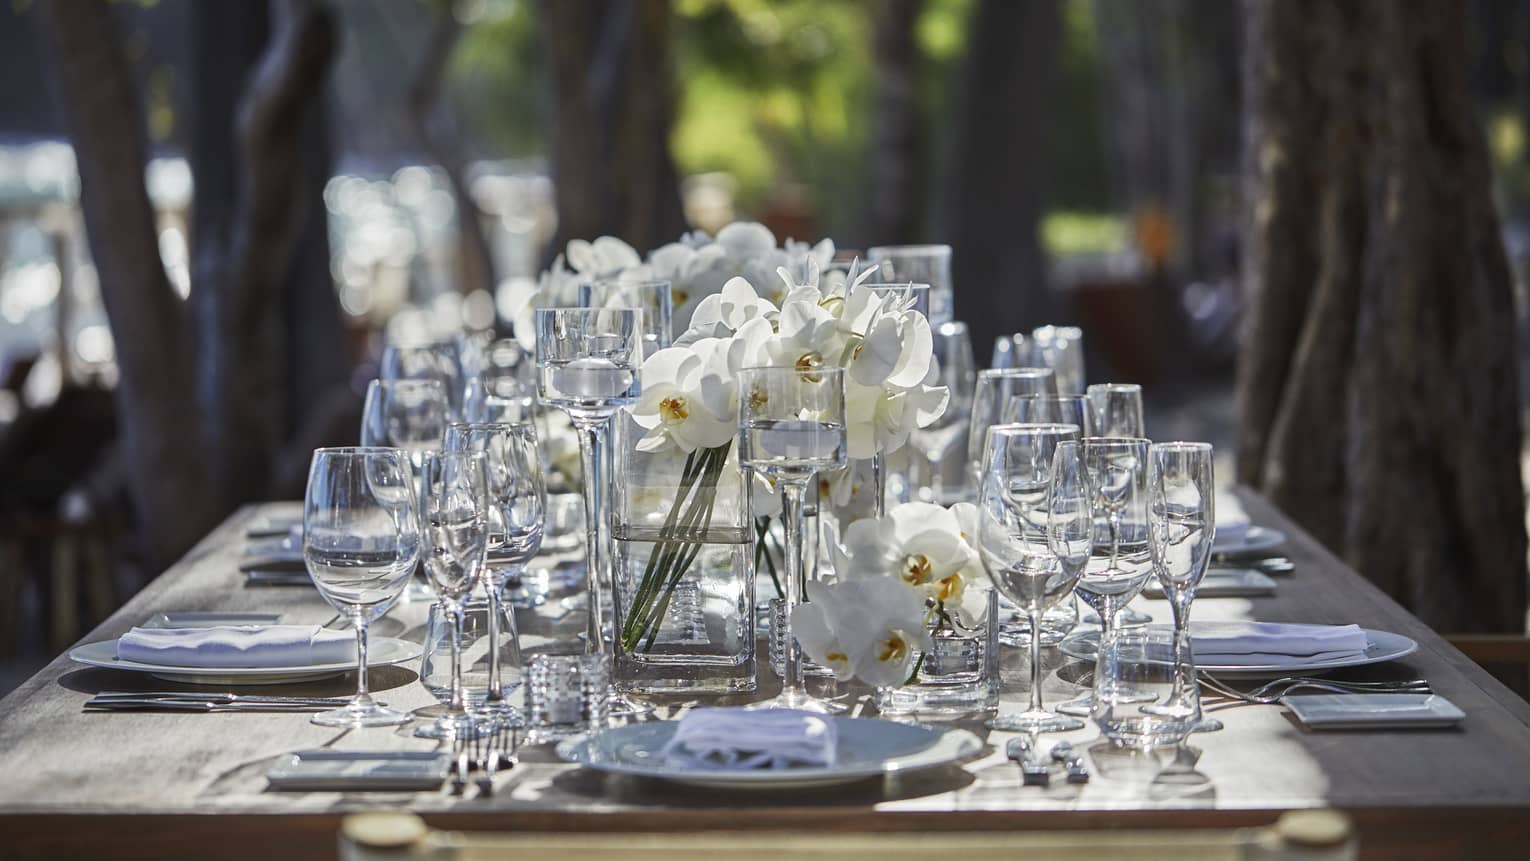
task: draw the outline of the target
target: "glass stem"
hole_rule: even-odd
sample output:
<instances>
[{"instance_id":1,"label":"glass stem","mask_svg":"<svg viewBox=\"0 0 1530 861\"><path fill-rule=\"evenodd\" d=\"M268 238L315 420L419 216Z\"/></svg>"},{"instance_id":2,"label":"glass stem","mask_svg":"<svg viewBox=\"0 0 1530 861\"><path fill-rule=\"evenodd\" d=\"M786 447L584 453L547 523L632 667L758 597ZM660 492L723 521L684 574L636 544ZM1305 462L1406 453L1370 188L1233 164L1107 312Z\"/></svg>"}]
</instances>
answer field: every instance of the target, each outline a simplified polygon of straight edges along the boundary
<instances>
[{"instance_id":1,"label":"glass stem","mask_svg":"<svg viewBox=\"0 0 1530 861\"><path fill-rule=\"evenodd\" d=\"M1112 512L1108 518L1109 535L1111 547L1111 552L1108 570L1117 571L1119 547L1120 512Z\"/></svg>"},{"instance_id":2,"label":"glass stem","mask_svg":"<svg viewBox=\"0 0 1530 861\"><path fill-rule=\"evenodd\" d=\"M779 479L782 502L782 520L786 547L783 560L786 567L785 584L784 653L783 694L789 696L802 694L801 654L792 629L792 613L801 601L801 580L804 517L803 504L807 479L798 477Z\"/></svg>"},{"instance_id":3,"label":"glass stem","mask_svg":"<svg viewBox=\"0 0 1530 861\"><path fill-rule=\"evenodd\" d=\"M355 706L366 706L373 703L369 693L368 678L368 635L369 621L364 613L359 612L354 615L353 625L356 631L358 663L357 690L354 702Z\"/></svg>"},{"instance_id":4,"label":"glass stem","mask_svg":"<svg viewBox=\"0 0 1530 861\"><path fill-rule=\"evenodd\" d=\"M1169 592L1170 603L1175 635L1172 644L1173 673L1171 691L1171 703L1178 704L1183 700L1186 680L1184 670L1183 639L1185 638L1188 626L1190 603L1194 598L1183 589L1174 589Z\"/></svg>"},{"instance_id":5,"label":"glass stem","mask_svg":"<svg viewBox=\"0 0 1530 861\"><path fill-rule=\"evenodd\" d=\"M606 539L607 534L603 496L606 474L604 466L608 417L571 416L579 434L583 474L587 545L588 621L586 651L592 654L610 654L610 647L604 637L605 622L603 604L608 573Z\"/></svg>"},{"instance_id":6,"label":"glass stem","mask_svg":"<svg viewBox=\"0 0 1530 861\"><path fill-rule=\"evenodd\" d=\"M495 579L491 576L485 580L488 608L487 632L489 655L489 679L486 699L488 703L498 703L504 700L501 678L500 659L500 594Z\"/></svg>"},{"instance_id":7,"label":"glass stem","mask_svg":"<svg viewBox=\"0 0 1530 861\"><path fill-rule=\"evenodd\" d=\"M1033 713L1043 711L1041 686L1043 678L1042 670L1041 641L1041 634L1042 614L1031 612L1027 613L1030 631L1031 691L1029 711Z\"/></svg>"},{"instance_id":8,"label":"glass stem","mask_svg":"<svg viewBox=\"0 0 1530 861\"><path fill-rule=\"evenodd\" d=\"M451 618L451 692L448 713L454 716L462 716L466 711L462 680L461 657L461 641L463 636L464 618L464 607L460 601L447 608Z\"/></svg>"}]
</instances>

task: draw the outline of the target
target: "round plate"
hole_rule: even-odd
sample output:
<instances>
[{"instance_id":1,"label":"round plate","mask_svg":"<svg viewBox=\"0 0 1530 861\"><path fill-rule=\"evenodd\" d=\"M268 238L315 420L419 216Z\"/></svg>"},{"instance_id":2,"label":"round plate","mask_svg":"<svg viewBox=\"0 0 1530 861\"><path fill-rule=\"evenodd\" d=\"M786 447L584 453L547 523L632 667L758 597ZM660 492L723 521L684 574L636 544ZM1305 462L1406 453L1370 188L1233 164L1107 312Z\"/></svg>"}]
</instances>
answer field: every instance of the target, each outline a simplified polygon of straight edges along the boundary
<instances>
[{"instance_id":1,"label":"round plate","mask_svg":"<svg viewBox=\"0 0 1530 861\"><path fill-rule=\"evenodd\" d=\"M1338 657L1311 658L1291 657L1286 662L1271 664L1213 664L1197 662L1197 670L1223 675L1242 676L1279 676L1311 673L1386 662L1403 658L1417 651L1418 643L1403 635L1371 629L1363 629L1367 639L1367 648L1363 654ZM1099 632L1084 632L1064 640L1059 646L1060 651L1072 658L1093 662L1097 651Z\"/></svg>"},{"instance_id":2,"label":"round plate","mask_svg":"<svg viewBox=\"0 0 1530 861\"><path fill-rule=\"evenodd\" d=\"M675 732L679 721L657 721L631 724L565 740L555 748L561 758L601 771L661 779L702 787L741 789L790 789L841 784L872 777L947 764L979 753L984 743L973 733L959 729L943 729L871 718L834 717L837 733L837 760L832 766L730 771L665 760L659 753Z\"/></svg>"},{"instance_id":3,"label":"round plate","mask_svg":"<svg viewBox=\"0 0 1530 861\"><path fill-rule=\"evenodd\" d=\"M1285 543L1286 537L1284 533L1275 529L1257 526L1249 526L1241 541L1224 541L1219 537L1214 539L1212 552L1219 554L1243 554L1260 552L1276 548Z\"/></svg>"},{"instance_id":4,"label":"round plate","mask_svg":"<svg viewBox=\"0 0 1530 861\"><path fill-rule=\"evenodd\" d=\"M180 667L119 660L116 656L116 640L80 645L69 653L70 660L91 666L146 673L165 680L194 684L219 685L269 685L337 676L356 669L356 661L291 667L253 668L218 667L214 668ZM421 645L390 637L370 637L368 652L368 668L402 663L419 657L422 651Z\"/></svg>"}]
</instances>

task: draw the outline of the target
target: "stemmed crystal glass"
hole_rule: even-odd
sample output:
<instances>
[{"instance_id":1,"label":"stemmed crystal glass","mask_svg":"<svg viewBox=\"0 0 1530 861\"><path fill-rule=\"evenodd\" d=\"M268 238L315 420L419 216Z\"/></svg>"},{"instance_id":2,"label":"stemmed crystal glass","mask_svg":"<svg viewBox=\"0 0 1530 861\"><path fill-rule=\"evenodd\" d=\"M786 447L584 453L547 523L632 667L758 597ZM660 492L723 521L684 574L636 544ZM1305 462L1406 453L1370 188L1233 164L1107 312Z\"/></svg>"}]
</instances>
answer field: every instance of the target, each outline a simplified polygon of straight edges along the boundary
<instances>
[{"instance_id":1,"label":"stemmed crystal glass","mask_svg":"<svg viewBox=\"0 0 1530 861\"><path fill-rule=\"evenodd\" d=\"M957 464L947 462L952 449L964 442L971 416L976 378L975 360L968 329L964 322L948 322L935 327L932 332L933 356L937 364L938 384L945 385L950 393L950 400L944 413L928 427L913 429L909 442L917 449L925 467L922 495L927 494L927 500L943 505L959 501L960 481L963 471Z\"/></svg>"},{"instance_id":2,"label":"stemmed crystal glass","mask_svg":"<svg viewBox=\"0 0 1530 861\"><path fill-rule=\"evenodd\" d=\"M1033 329L1030 341L1031 360L1034 364L1053 369L1057 375L1057 387L1060 394L1082 395L1085 391L1085 376L1082 334L1081 328L1071 326L1044 325Z\"/></svg>"},{"instance_id":3,"label":"stemmed crystal glass","mask_svg":"<svg viewBox=\"0 0 1530 861\"><path fill-rule=\"evenodd\" d=\"M637 308L541 308L536 310L536 361L541 402L567 412L580 438L587 544L588 619L587 650L610 659L614 644L608 639L605 608L609 600L607 590L614 585L606 493L610 477L609 426L619 408L636 402L641 394L640 368L643 358L643 315ZM651 712L652 706L632 699L612 689L611 713L618 716Z\"/></svg>"},{"instance_id":4,"label":"stemmed crystal glass","mask_svg":"<svg viewBox=\"0 0 1530 861\"><path fill-rule=\"evenodd\" d=\"M449 406L445 387L438 379L401 379L397 380L373 380L368 386L363 408L363 418L360 436L362 445L392 447L406 450L417 467L420 453L440 448L448 420Z\"/></svg>"},{"instance_id":5,"label":"stemmed crystal glass","mask_svg":"<svg viewBox=\"0 0 1530 861\"><path fill-rule=\"evenodd\" d=\"M420 558L420 532L412 474L406 453L393 447L317 448L311 462L304 504L304 558L309 574L322 597L339 612L350 616L357 636L357 696L345 707L315 715L313 723L326 726L365 727L407 723L411 718L370 698L366 666L369 623L387 612L399 598Z\"/></svg>"},{"instance_id":6,"label":"stemmed crystal glass","mask_svg":"<svg viewBox=\"0 0 1530 861\"><path fill-rule=\"evenodd\" d=\"M447 399L448 408L453 418L460 418L465 390L465 380L458 346L454 342L442 341L433 343L409 345L389 344L384 350L379 363L379 379L386 382L405 380L435 380L441 383Z\"/></svg>"},{"instance_id":7,"label":"stemmed crystal glass","mask_svg":"<svg viewBox=\"0 0 1530 861\"><path fill-rule=\"evenodd\" d=\"M451 681L446 713L432 724L415 729L418 736L434 738L475 738L483 734L493 724L468 712L462 683L461 652L465 600L480 583L484 570L489 524L484 453L471 451L431 452L423 454L420 481L420 518L422 565L451 624Z\"/></svg>"},{"instance_id":8,"label":"stemmed crystal glass","mask_svg":"<svg viewBox=\"0 0 1530 861\"><path fill-rule=\"evenodd\" d=\"M672 345L673 294L671 281L659 279L605 279L579 284L578 306L589 308L619 307L641 309L643 317L644 356Z\"/></svg>"},{"instance_id":9,"label":"stemmed crystal glass","mask_svg":"<svg viewBox=\"0 0 1530 861\"><path fill-rule=\"evenodd\" d=\"M1093 540L1091 492L1079 452L1078 429L1070 424L996 425L987 433L978 510L978 550L995 587L1026 614L1029 623L1032 682L1029 710L1015 715L1002 715L989 722L994 729L1038 733L1082 728L1082 721L1047 711L1042 703L1041 618L1045 611L1070 595L1087 562Z\"/></svg>"},{"instance_id":10,"label":"stemmed crystal glass","mask_svg":"<svg viewBox=\"0 0 1530 861\"><path fill-rule=\"evenodd\" d=\"M1094 435L1101 437L1140 438L1145 436L1145 428L1141 385L1126 383L1104 383L1089 385L1086 392L1094 415Z\"/></svg>"},{"instance_id":11,"label":"stemmed crystal glass","mask_svg":"<svg viewBox=\"0 0 1530 861\"><path fill-rule=\"evenodd\" d=\"M982 370L977 375L967 439L967 459L970 484L975 494L981 485L981 470L986 431L993 425L1001 423L1010 401L1017 396L1035 394L1056 394L1055 374L1051 369L1022 367Z\"/></svg>"},{"instance_id":12,"label":"stemmed crystal glass","mask_svg":"<svg viewBox=\"0 0 1530 861\"><path fill-rule=\"evenodd\" d=\"M836 711L840 707L809 695L803 687L800 648L791 630L792 614L800 601L805 492L816 473L844 466L847 451L844 378L842 368L759 367L742 369L739 381L740 415L739 464L773 478L781 494L785 547L784 671L780 695L755 706Z\"/></svg>"},{"instance_id":13,"label":"stemmed crystal glass","mask_svg":"<svg viewBox=\"0 0 1530 861\"><path fill-rule=\"evenodd\" d=\"M1188 717L1192 706L1183 695L1187 684L1194 685L1196 680L1185 678L1179 649L1188 634L1190 608L1209 563L1215 535L1213 448L1209 443L1191 442L1154 443L1149 450L1148 495L1149 545L1154 571L1170 603L1176 633L1174 662L1175 672L1169 703L1145 708L1167 713L1181 711ZM1220 721L1202 719L1195 727L1200 730L1220 729Z\"/></svg>"},{"instance_id":14,"label":"stemmed crystal glass","mask_svg":"<svg viewBox=\"0 0 1530 861\"><path fill-rule=\"evenodd\" d=\"M1069 424L1078 426L1083 437L1094 436L1092 411L1086 396L1080 395L1025 394L1011 398L1002 421L1017 423L1046 423Z\"/></svg>"}]
</instances>

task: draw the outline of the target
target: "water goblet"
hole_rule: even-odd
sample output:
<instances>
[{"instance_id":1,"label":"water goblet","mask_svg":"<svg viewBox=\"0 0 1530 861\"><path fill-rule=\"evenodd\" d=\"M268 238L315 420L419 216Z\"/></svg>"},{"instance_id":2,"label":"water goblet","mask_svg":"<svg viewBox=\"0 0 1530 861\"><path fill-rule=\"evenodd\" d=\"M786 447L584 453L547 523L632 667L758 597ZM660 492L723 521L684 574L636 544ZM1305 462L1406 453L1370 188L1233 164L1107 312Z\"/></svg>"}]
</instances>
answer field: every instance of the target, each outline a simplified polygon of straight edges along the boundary
<instances>
[{"instance_id":1,"label":"water goblet","mask_svg":"<svg viewBox=\"0 0 1530 861\"><path fill-rule=\"evenodd\" d=\"M941 244L905 245L873 246L867 250L866 261L878 265L877 278L885 282L916 282L930 285L928 318L932 326L952 321L954 317L954 293L951 272L952 246Z\"/></svg>"},{"instance_id":2,"label":"water goblet","mask_svg":"<svg viewBox=\"0 0 1530 861\"><path fill-rule=\"evenodd\" d=\"M420 531L411 469L405 452L393 447L318 448L313 455L305 494L304 515L304 557L307 570L321 596L336 610L350 617L357 636L358 669L356 697L344 707L316 715L311 721L322 726L365 727L407 723L411 716L385 707L369 695L367 647L369 623L387 612L399 598L420 558Z\"/></svg>"},{"instance_id":3,"label":"water goblet","mask_svg":"<svg viewBox=\"0 0 1530 861\"><path fill-rule=\"evenodd\" d=\"M991 426L1000 423L1011 399L1018 396L1030 394L1056 394L1055 374L1050 368L1019 368L989 369L978 372L973 399L967 441L967 464L969 485L975 495L981 484L981 468L986 432Z\"/></svg>"},{"instance_id":4,"label":"water goblet","mask_svg":"<svg viewBox=\"0 0 1530 861\"><path fill-rule=\"evenodd\" d=\"M536 359L539 397L543 403L565 410L579 435L586 522L588 602L587 649L610 660L614 652L605 614L609 590L614 585L606 493L610 477L609 426L619 408L636 402L641 394L640 368L643 357L643 313L637 308L600 308L541 308L536 310ZM614 689L611 693L613 715L641 714L653 708Z\"/></svg>"},{"instance_id":5,"label":"water goblet","mask_svg":"<svg viewBox=\"0 0 1530 861\"><path fill-rule=\"evenodd\" d=\"M739 374L740 415L739 464L774 479L781 496L785 543L783 588L786 605L784 640L785 655L782 693L756 707L796 708L832 712L839 706L809 695L803 686L800 647L791 631L791 615L800 602L804 516L803 505L808 486L818 472L843 466L846 461L845 393L843 369L793 366L745 368Z\"/></svg>"},{"instance_id":6,"label":"water goblet","mask_svg":"<svg viewBox=\"0 0 1530 861\"><path fill-rule=\"evenodd\" d=\"M1141 438L1145 436L1145 428L1141 385L1122 383L1103 383L1088 386L1086 393L1094 416L1094 437Z\"/></svg>"},{"instance_id":7,"label":"water goblet","mask_svg":"<svg viewBox=\"0 0 1530 861\"><path fill-rule=\"evenodd\" d=\"M374 380L369 383L363 408L363 418L360 435L362 445L399 448L408 452L416 467L420 452L440 448L448 419L449 409L446 391L442 383L435 379L401 379L397 380Z\"/></svg>"},{"instance_id":8,"label":"water goblet","mask_svg":"<svg viewBox=\"0 0 1530 861\"><path fill-rule=\"evenodd\" d=\"M1072 395L1026 394L1011 398L1002 419L1007 423L1044 423L1071 424L1079 427L1082 438L1094 436L1092 411L1086 396Z\"/></svg>"},{"instance_id":9,"label":"water goblet","mask_svg":"<svg viewBox=\"0 0 1530 861\"><path fill-rule=\"evenodd\" d=\"M506 701L500 684L499 647L501 620L508 619L513 626L514 613L503 613L507 587L536 597L526 603L533 605L540 602L541 591L519 582L528 564L539 553L545 528L546 496L534 425L526 423L456 423L447 430L446 450L479 452L484 458L487 522L485 594L492 610L489 615L490 665L490 685L485 709L505 721L517 722L516 710ZM508 636L517 637L513 628Z\"/></svg>"},{"instance_id":10,"label":"water goblet","mask_svg":"<svg viewBox=\"0 0 1530 861\"><path fill-rule=\"evenodd\" d=\"M441 383L447 399L448 409L452 418L460 418L465 392L465 379L458 345L450 340L423 344L390 344L385 347L379 363L379 379L388 382L403 380L435 380Z\"/></svg>"},{"instance_id":11,"label":"water goblet","mask_svg":"<svg viewBox=\"0 0 1530 861\"><path fill-rule=\"evenodd\" d=\"M451 679L447 710L435 723L417 728L415 735L432 738L477 738L493 727L493 723L468 712L464 697L461 648L465 601L483 577L489 525L484 453L474 451L425 452L420 479L420 542L423 567L450 621Z\"/></svg>"},{"instance_id":12,"label":"water goblet","mask_svg":"<svg viewBox=\"0 0 1530 861\"><path fill-rule=\"evenodd\" d=\"M1085 374L1082 335L1081 328L1070 326L1046 325L1035 328L1032 332L1030 342L1031 361L1038 366L1051 368L1057 373L1057 386L1060 394L1070 395L1081 395L1085 393Z\"/></svg>"},{"instance_id":13,"label":"water goblet","mask_svg":"<svg viewBox=\"0 0 1530 861\"><path fill-rule=\"evenodd\" d=\"M995 587L1026 614L1030 630L1032 683L1029 709L1019 714L998 716L989 725L997 729L1037 733L1078 729L1083 722L1047 711L1042 704L1041 615L1071 594L1087 560L1092 541L1091 493L1078 449L1078 430L1070 425L997 425L986 434L982 483L978 506L978 551Z\"/></svg>"},{"instance_id":14,"label":"water goblet","mask_svg":"<svg viewBox=\"0 0 1530 861\"><path fill-rule=\"evenodd\" d=\"M1197 589L1208 567L1215 535L1213 448L1210 444L1197 442L1166 442L1153 444L1149 449L1148 506L1149 545L1154 572L1170 603L1176 635L1174 642L1176 650L1188 635L1190 609ZM1193 675L1187 679L1181 670L1185 663L1176 651L1173 695L1168 705L1159 708L1184 709L1183 688L1196 685ZM1209 719L1198 722L1196 729L1205 731L1221 728L1221 722Z\"/></svg>"}]
</instances>

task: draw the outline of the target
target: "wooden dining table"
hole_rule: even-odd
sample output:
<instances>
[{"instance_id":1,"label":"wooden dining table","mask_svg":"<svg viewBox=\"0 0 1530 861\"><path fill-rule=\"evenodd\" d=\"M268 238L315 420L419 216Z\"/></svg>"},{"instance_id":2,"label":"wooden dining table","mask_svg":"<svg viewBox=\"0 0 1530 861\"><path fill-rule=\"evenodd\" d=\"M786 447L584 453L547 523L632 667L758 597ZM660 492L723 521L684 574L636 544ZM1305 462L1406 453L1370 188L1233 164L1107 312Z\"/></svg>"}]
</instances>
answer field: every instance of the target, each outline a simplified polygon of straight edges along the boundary
<instances>
[{"instance_id":1,"label":"wooden dining table","mask_svg":"<svg viewBox=\"0 0 1530 861\"><path fill-rule=\"evenodd\" d=\"M1093 727L1057 735L1089 753L1090 782L1027 787L1003 751L1008 734L986 730L980 720L953 721L985 739L983 752L960 763L827 789L754 793L691 789L646 779L606 775L560 761L549 745L521 745L516 766L499 774L493 794L428 792L290 792L269 789L265 773L294 751L324 747L340 750L433 749L437 744L400 727L346 731L315 726L305 714L97 713L81 707L98 690L175 690L178 685L118 670L85 667L62 655L0 702L0 858L56 858L95 853L112 858L333 858L341 815L375 809L413 811L438 828L524 832L718 831L833 832L1227 828L1268 824L1286 810L1333 807L1349 814L1357 825L1362 858L1524 857L1530 846L1530 705L1345 565L1256 494L1238 491L1254 523L1283 531L1294 568L1268 597L1199 599L1194 618L1354 624L1411 637L1420 648L1400 661L1337 672L1335 677L1361 679L1423 678L1467 715L1454 730L1312 731L1280 707L1206 702L1225 729L1194 735L1182 750L1142 754L1108 748ZM242 508L81 642L109 640L166 611L257 611L281 613L285 622L320 624L335 615L311 586L248 586L238 566L250 524L295 512L291 502ZM517 615L524 652L564 645L584 626L577 599L557 596ZM435 702L417 679L418 662L372 671L373 690L395 708L417 709ZM1002 710L1024 709L1029 693L1027 649L1005 648ZM426 607L412 601L373 625L376 634L421 641ZM1049 703L1075 694L1076 662L1049 648L1044 655ZM354 674L264 691L341 696L352 691ZM875 715L867 692L849 689L856 714ZM656 714L671 717L696 703L667 697ZM1139 598L1133 605L1166 622L1168 605ZM761 698L776 684L767 663L761 662Z\"/></svg>"}]
</instances>

